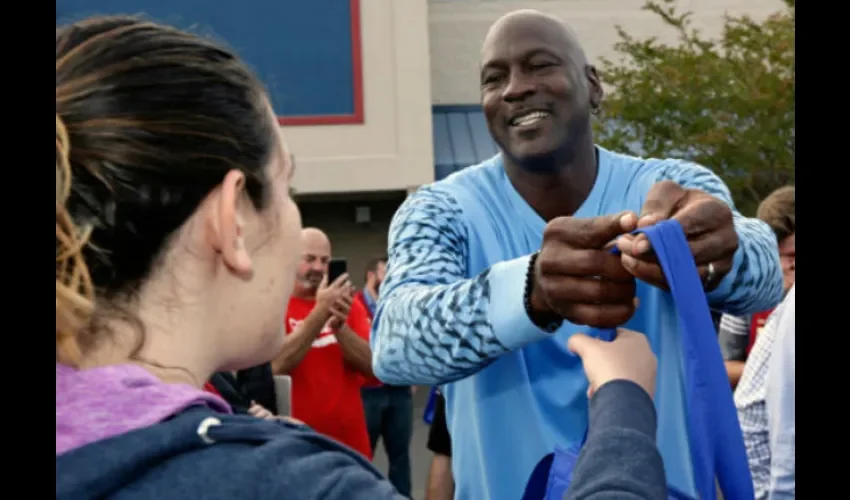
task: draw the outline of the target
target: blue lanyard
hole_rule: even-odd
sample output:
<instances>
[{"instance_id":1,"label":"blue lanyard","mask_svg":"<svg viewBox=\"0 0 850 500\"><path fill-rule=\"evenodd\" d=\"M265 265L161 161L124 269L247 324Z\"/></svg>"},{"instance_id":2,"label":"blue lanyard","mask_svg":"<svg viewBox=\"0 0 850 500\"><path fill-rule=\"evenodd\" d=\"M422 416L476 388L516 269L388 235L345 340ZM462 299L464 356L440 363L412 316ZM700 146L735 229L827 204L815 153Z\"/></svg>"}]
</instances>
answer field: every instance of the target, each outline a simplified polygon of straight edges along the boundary
<instances>
[{"instance_id":1,"label":"blue lanyard","mask_svg":"<svg viewBox=\"0 0 850 500\"><path fill-rule=\"evenodd\" d=\"M667 280L678 311L685 374L688 433L697 497L702 500L715 500L716 496L715 477L726 500L750 500L755 497L742 435L731 391L707 302L694 260L681 225L676 220L666 220L640 231L648 237ZM579 446L565 450L556 447L554 454L545 457L532 474L524 499L535 500L561 498L568 487L582 441ZM612 340L616 334L615 329L596 329L590 333L605 340ZM682 498L683 494L670 490L670 498Z\"/></svg>"}]
</instances>

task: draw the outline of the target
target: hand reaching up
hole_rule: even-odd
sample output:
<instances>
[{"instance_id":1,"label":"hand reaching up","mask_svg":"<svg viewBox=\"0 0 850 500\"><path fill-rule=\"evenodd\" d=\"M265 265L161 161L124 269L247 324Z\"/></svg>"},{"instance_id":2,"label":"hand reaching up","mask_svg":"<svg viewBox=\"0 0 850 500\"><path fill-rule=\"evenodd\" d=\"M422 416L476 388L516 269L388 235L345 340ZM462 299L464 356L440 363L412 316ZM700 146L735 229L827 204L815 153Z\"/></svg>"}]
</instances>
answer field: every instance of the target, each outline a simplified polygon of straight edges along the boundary
<instances>
[{"instance_id":1,"label":"hand reaching up","mask_svg":"<svg viewBox=\"0 0 850 500\"><path fill-rule=\"evenodd\" d=\"M618 329L616 338L610 342L598 339L579 333L573 335L568 341L568 349L580 357L589 381L588 398L592 397L593 393L606 383L615 380L629 380L638 384L652 397L655 389L657 360L645 335L625 329Z\"/></svg>"}]
</instances>

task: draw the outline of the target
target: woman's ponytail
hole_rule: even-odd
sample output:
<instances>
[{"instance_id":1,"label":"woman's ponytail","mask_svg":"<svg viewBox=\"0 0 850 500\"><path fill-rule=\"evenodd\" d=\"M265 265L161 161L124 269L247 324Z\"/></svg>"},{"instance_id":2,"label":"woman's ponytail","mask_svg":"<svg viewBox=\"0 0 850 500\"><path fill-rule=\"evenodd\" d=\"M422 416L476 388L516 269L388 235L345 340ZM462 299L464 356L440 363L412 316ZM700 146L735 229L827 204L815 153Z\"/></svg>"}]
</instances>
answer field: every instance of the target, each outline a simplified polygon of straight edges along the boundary
<instances>
[{"instance_id":1,"label":"woman's ponytail","mask_svg":"<svg viewBox=\"0 0 850 500\"><path fill-rule=\"evenodd\" d=\"M79 332L86 324L92 311L94 298L92 283L81 250L88 240L89 230L81 231L75 224L65 204L71 192L70 144L67 130L58 113L56 119L56 351L57 361L76 366L82 355L78 338Z\"/></svg>"}]
</instances>

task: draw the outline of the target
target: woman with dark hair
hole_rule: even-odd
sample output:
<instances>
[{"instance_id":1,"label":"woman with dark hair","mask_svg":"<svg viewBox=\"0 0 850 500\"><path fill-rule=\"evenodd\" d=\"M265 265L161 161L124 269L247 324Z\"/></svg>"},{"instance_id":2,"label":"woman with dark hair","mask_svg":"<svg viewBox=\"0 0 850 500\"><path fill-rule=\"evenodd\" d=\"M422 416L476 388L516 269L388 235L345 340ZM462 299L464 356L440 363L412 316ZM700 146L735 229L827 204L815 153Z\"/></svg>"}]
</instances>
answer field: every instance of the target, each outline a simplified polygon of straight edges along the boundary
<instances>
[{"instance_id":1,"label":"woman with dark hair","mask_svg":"<svg viewBox=\"0 0 850 500\"><path fill-rule=\"evenodd\" d=\"M283 321L300 253L301 216L289 193L294 165L262 85L233 53L199 36L132 17L101 17L78 22L56 30L56 499L116 498L127 499L236 499L378 500L401 498L366 458L343 445L292 422L235 414L225 400L202 388L215 372L239 370L270 362L284 341ZM628 446L646 467L633 469L631 491L653 492L664 487L664 472L654 443L655 419L651 398L655 364L647 341L632 337L580 351L596 394L591 403L591 432L580 464L602 463L606 474L621 479L624 475L611 453ZM583 481L579 466L573 486L599 491L605 480ZM641 363L623 372L622 351ZM630 438L608 433L611 429L632 430ZM595 413L628 417L598 420Z\"/></svg>"},{"instance_id":2,"label":"woman with dark hair","mask_svg":"<svg viewBox=\"0 0 850 500\"><path fill-rule=\"evenodd\" d=\"M216 371L244 369L268 362L283 342L283 310L291 292L299 252L300 214L288 192L294 167L263 86L233 53L206 39L176 29L131 17L102 17L82 21L56 30L57 246L57 329L56 410L57 498L263 498L396 498L393 489L362 456L295 423L236 415L223 399L201 389Z\"/></svg>"}]
</instances>

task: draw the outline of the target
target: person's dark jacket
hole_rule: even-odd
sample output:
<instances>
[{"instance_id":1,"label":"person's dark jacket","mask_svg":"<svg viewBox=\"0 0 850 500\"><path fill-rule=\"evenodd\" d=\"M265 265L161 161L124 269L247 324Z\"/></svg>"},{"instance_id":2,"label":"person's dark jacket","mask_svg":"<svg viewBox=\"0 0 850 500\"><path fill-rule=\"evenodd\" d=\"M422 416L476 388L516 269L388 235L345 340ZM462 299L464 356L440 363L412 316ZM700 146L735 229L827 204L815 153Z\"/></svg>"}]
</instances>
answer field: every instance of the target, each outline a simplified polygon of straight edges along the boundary
<instances>
[{"instance_id":1,"label":"person's dark jacket","mask_svg":"<svg viewBox=\"0 0 850 500\"><path fill-rule=\"evenodd\" d=\"M245 393L236 377L231 372L217 372L210 378L210 382L219 393L224 400L230 405L234 413L239 414L246 414L251 406L252 399Z\"/></svg>"},{"instance_id":2,"label":"person's dark jacket","mask_svg":"<svg viewBox=\"0 0 850 500\"><path fill-rule=\"evenodd\" d=\"M569 490L565 496L566 500L668 500L666 476L661 456L656 445L657 418L654 404L648 393L632 381L618 380L605 384L594 393L589 405L589 426L587 440L577 460Z\"/></svg>"},{"instance_id":3,"label":"person's dark jacket","mask_svg":"<svg viewBox=\"0 0 850 500\"><path fill-rule=\"evenodd\" d=\"M238 371L236 377L241 391L252 400L270 411L274 414L278 414L277 401L275 391L275 387L271 363L265 363L255 367Z\"/></svg>"},{"instance_id":4,"label":"person's dark jacket","mask_svg":"<svg viewBox=\"0 0 850 500\"><path fill-rule=\"evenodd\" d=\"M191 498L222 500L245 498L257 500L403 500L382 474L362 455L303 426L282 421L260 419L247 415L223 415L205 407L193 407L159 424L93 443L57 456L56 471L56 500L75 500L108 498L124 500L181 500ZM655 445L655 416L653 404L647 394L631 382L612 382L599 389L590 403L591 423L587 443L579 458L568 499L664 499L666 490L663 466Z\"/></svg>"}]
</instances>

